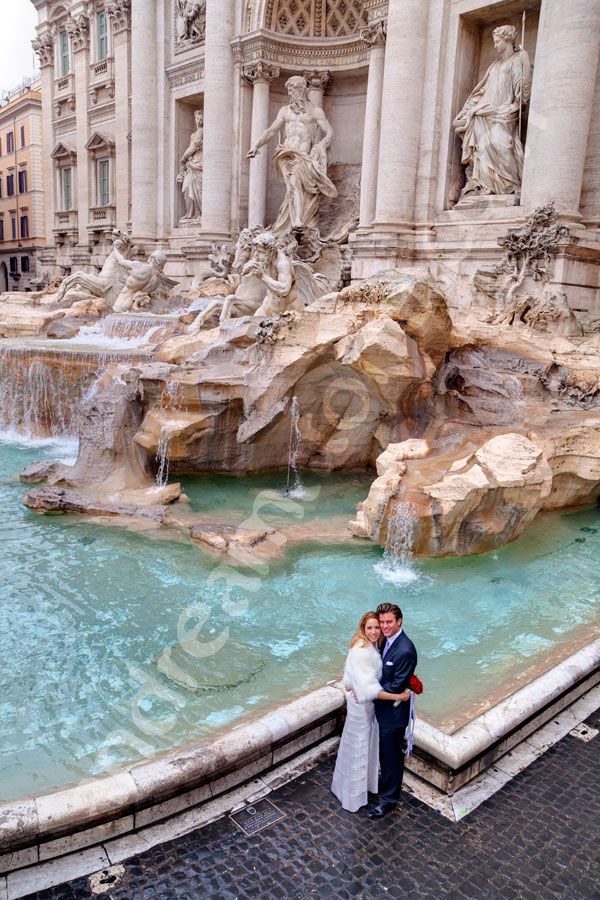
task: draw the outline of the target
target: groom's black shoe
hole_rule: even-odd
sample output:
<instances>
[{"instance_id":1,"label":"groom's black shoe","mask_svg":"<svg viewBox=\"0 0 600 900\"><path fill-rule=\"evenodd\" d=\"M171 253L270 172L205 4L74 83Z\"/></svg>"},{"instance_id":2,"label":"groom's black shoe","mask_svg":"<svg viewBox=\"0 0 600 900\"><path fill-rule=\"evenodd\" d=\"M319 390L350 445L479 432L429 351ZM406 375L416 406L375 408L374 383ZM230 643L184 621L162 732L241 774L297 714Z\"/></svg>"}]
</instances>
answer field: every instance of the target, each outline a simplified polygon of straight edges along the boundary
<instances>
[{"instance_id":1,"label":"groom's black shoe","mask_svg":"<svg viewBox=\"0 0 600 900\"><path fill-rule=\"evenodd\" d=\"M372 819L379 818L384 816L395 809L397 805L396 803L385 802L377 805L372 808L367 814L368 818Z\"/></svg>"}]
</instances>

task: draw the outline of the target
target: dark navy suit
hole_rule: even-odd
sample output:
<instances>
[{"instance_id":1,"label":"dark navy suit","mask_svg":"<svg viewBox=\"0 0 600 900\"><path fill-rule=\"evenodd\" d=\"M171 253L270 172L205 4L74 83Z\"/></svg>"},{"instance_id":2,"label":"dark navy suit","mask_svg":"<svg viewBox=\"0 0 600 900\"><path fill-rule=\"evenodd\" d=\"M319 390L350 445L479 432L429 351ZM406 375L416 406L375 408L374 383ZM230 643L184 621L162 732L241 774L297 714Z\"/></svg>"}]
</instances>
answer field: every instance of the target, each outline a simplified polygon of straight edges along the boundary
<instances>
[{"instance_id":1,"label":"dark navy suit","mask_svg":"<svg viewBox=\"0 0 600 900\"><path fill-rule=\"evenodd\" d=\"M379 803L397 803L400 799L404 765L404 733L409 721L410 701L402 701L396 708L392 700L375 700L375 714L378 722L380 735L380 762L381 772L379 786ZM407 689L417 664L417 654L414 645L403 630L394 640L382 660L381 690L391 693L401 693ZM386 644L385 639L380 649L383 655Z\"/></svg>"}]
</instances>

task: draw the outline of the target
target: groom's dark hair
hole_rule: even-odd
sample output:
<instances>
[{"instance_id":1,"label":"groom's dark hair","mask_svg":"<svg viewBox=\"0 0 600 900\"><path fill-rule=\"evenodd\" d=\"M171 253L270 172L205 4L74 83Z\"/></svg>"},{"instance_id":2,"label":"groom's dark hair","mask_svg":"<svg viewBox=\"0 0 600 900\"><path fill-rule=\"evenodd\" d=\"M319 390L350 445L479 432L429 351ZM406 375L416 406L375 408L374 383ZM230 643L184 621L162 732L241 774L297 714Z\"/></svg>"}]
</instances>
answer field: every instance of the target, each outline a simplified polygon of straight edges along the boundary
<instances>
[{"instance_id":1,"label":"groom's dark hair","mask_svg":"<svg viewBox=\"0 0 600 900\"><path fill-rule=\"evenodd\" d=\"M389 603L383 603L379 604L376 611L378 616L387 613L391 613L395 616L396 620L403 618L401 609L395 604Z\"/></svg>"}]
</instances>

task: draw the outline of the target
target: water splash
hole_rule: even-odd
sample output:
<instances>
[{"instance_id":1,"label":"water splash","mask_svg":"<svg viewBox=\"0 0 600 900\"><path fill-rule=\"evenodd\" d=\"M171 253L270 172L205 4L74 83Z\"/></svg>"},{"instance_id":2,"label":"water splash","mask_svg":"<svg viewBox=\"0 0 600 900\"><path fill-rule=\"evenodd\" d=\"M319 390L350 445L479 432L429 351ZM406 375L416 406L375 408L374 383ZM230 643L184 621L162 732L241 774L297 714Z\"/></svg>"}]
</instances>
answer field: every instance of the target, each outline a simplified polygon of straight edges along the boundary
<instances>
[{"instance_id":1,"label":"water splash","mask_svg":"<svg viewBox=\"0 0 600 900\"><path fill-rule=\"evenodd\" d=\"M383 559L374 566L376 572L382 580L397 585L405 585L414 581L420 577L414 565L413 554L413 547L415 518L410 503L403 501L395 504L389 519L387 538Z\"/></svg>"},{"instance_id":2,"label":"water splash","mask_svg":"<svg viewBox=\"0 0 600 900\"><path fill-rule=\"evenodd\" d=\"M287 481L285 496L294 499L299 499L305 496L305 489L302 483L298 468L298 460L299 452L301 447L302 437L299 425L300 409L297 396L293 396L291 408L291 417L288 462Z\"/></svg>"}]
</instances>

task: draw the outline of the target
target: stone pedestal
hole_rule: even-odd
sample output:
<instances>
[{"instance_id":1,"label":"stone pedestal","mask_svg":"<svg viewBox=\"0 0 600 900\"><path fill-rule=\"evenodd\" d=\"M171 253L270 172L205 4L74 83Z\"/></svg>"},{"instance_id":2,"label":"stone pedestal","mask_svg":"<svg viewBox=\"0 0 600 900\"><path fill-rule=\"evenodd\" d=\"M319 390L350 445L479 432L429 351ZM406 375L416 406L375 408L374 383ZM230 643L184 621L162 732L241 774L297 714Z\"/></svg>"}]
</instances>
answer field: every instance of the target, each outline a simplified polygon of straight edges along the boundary
<instances>
[{"instance_id":1,"label":"stone pedestal","mask_svg":"<svg viewBox=\"0 0 600 900\"><path fill-rule=\"evenodd\" d=\"M251 142L251 147L269 126L269 112L270 82L279 75L279 67L270 65L260 61L255 64L244 68L243 75L253 86ZM266 149L250 160L248 222L249 227L266 225L266 210L269 155Z\"/></svg>"},{"instance_id":2,"label":"stone pedestal","mask_svg":"<svg viewBox=\"0 0 600 900\"><path fill-rule=\"evenodd\" d=\"M542 4L530 109L522 189L522 204L528 212L553 200L562 218L577 220L581 218L579 211L588 136L600 45L600 0L545 0Z\"/></svg>"}]
</instances>

